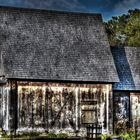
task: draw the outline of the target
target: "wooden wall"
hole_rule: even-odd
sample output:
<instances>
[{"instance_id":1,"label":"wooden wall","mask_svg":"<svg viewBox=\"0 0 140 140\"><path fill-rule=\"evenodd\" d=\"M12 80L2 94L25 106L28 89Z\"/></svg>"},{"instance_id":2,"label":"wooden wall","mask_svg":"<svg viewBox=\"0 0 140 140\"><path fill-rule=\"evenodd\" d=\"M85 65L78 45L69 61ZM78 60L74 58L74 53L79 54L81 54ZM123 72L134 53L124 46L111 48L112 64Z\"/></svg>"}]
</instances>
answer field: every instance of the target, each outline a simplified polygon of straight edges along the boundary
<instances>
[{"instance_id":1,"label":"wooden wall","mask_svg":"<svg viewBox=\"0 0 140 140\"><path fill-rule=\"evenodd\" d=\"M125 91L118 91L114 92L114 131L118 130L123 132L128 130L128 128L132 128L134 131L137 127L138 130L140 130L140 92L136 91L135 92Z\"/></svg>"},{"instance_id":2,"label":"wooden wall","mask_svg":"<svg viewBox=\"0 0 140 140\"><path fill-rule=\"evenodd\" d=\"M32 130L37 131L46 131L59 133L60 132L67 132L71 133L79 132L79 135L84 135L85 129L85 124L87 120L95 121L99 123L102 127L102 131L107 132L112 131L112 86L108 84L85 84L63 83L40 82L12 81L6 86L0 88L6 90L6 88L9 89L9 94L7 91L8 96L8 100L5 99L5 103L2 101L5 107L9 111L3 111L1 116L7 115L9 117L5 119L7 120L3 120L3 128L13 131L28 131ZM83 108L90 109L93 105L97 110L97 115L98 117L96 121L94 115L91 111L83 112L82 107L83 103L84 104ZM87 101L91 101L89 105L87 105ZM92 103L96 100L96 104ZM5 123L8 122L8 124Z\"/></svg>"}]
</instances>

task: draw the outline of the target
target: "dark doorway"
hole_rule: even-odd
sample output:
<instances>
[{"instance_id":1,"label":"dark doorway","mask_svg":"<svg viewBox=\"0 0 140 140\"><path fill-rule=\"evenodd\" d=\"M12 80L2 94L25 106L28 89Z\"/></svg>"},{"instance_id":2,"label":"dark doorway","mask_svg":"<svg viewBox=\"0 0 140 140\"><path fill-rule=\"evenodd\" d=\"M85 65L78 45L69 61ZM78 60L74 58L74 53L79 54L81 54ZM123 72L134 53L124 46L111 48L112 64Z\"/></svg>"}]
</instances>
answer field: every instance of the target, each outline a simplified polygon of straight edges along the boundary
<instances>
[{"instance_id":1,"label":"dark doorway","mask_svg":"<svg viewBox=\"0 0 140 140\"><path fill-rule=\"evenodd\" d=\"M130 120L130 96L129 92L114 92L113 99L113 115L114 123L113 121L114 129L114 130L117 134L117 131L124 131L128 128L130 123L129 124Z\"/></svg>"}]
</instances>

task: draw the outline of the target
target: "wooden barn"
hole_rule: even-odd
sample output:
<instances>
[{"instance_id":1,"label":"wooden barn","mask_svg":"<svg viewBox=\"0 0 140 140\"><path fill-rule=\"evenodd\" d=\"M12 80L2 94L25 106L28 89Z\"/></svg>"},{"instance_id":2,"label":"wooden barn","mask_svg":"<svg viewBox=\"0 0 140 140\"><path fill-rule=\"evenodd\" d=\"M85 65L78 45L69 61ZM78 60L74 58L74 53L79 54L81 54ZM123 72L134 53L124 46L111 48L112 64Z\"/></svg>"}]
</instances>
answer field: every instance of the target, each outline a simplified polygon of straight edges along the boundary
<instances>
[{"instance_id":1,"label":"wooden barn","mask_svg":"<svg viewBox=\"0 0 140 140\"><path fill-rule=\"evenodd\" d=\"M113 86L113 100L114 106L114 130L118 128L119 129L123 129L123 131L128 128L138 128L136 129L140 130L140 47L119 47L115 46L117 47L111 47L111 49L116 67L120 81L119 83L115 83Z\"/></svg>"},{"instance_id":2,"label":"wooden barn","mask_svg":"<svg viewBox=\"0 0 140 140\"><path fill-rule=\"evenodd\" d=\"M113 128L112 89L112 84L119 81L113 58L111 52L108 41L100 14L75 13L41 10L36 10L4 7L0 7L0 87L0 128L6 131L14 131L18 132L25 131L45 131L58 133L61 132L68 132L69 135L76 133L81 136L85 135L86 124L96 123L100 124L102 128L102 132L112 132Z\"/></svg>"}]
</instances>

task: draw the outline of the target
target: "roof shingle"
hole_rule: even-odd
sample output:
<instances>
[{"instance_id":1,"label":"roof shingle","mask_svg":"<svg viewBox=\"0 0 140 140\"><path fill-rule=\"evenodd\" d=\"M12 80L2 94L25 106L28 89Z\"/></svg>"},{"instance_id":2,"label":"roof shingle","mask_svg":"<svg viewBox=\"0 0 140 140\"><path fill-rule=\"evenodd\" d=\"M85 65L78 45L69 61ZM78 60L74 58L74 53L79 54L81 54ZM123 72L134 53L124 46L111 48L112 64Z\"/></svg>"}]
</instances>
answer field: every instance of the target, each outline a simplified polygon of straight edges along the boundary
<instances>
[{"instance_id":1,"label":"roof shingle","mask_svg":"<svg viewBox=\"0 0 140 140\"><path fill-rule=\"evenodd\" d=\"M54 80L67 80L76 81L113 82L117 82L118 78L114 63L108 42L105 32L100 14L89 14L73 13L52 11L40 10L35 10L0 7L0 43L2 59L3 71L7 78L37 79Z\"/></svg>"},{"instance_id":2,"label":"roof shingle","mask_svg":"<svg viewBox=\"0 0 140 140\"><path fill-rule=\"evenodd\" d=\"M115 46L117 47L111 47L111 49L114 59L117 70L119 77L120 81L119 83L115 83L113 88L115 89L113 90L140 90L140 47L121 47Z\"/></svg>"}]
</instances>

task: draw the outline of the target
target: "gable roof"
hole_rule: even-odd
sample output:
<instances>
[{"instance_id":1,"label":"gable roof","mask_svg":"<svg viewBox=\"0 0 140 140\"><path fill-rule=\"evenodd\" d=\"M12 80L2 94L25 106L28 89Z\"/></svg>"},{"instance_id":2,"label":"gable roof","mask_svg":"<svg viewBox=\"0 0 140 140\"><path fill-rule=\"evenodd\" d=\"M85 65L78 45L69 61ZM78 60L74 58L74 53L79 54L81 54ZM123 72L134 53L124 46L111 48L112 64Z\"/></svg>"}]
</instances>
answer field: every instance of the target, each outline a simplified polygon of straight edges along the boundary
<instances>
[{"instance_id":1,"label":"gable roof","mask_svg":"<svg viewBox=\"0 0 140 140\"><path fill-rule=\"evenodd\" d=\"M113 88L115 89L113 90L140 90L140 47L119 47L115 46L117 47L111 47L111 49L114 59L116 67L119 77L120 81L119 83L115 83Z\"/></svg>"},{"instance_id":2,"label":"gable roof","mask_svg":"<svg viewBox=\"0 0 140 140\"><path fill-rule=\"evenodd\" d=\"M22 9L16 8L0 7L0 31L1 63L1 74L5 75L8 78L36 79L55 80L85 81L104 82L117 82L118 78L114 63L105 31L103 26L102 19L100 14L88 14L63 12L40 10Z\"/></svg>"}]
</instances>

